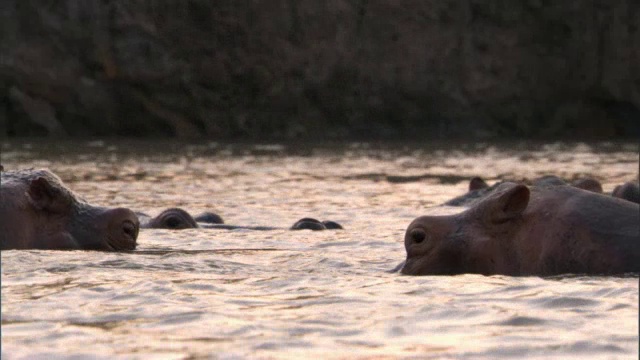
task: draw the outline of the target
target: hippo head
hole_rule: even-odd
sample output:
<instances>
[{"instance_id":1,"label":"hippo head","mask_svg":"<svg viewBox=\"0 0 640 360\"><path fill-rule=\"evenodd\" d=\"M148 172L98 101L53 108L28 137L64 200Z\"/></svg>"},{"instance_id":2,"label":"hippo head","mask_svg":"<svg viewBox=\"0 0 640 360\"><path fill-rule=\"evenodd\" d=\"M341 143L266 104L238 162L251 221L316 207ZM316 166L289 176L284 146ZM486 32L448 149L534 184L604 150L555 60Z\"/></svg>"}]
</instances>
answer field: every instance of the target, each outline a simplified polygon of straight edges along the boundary
<instances>
[{"instance_id":1,"label":"hippo head","mask_svg":"<svg viewBox=\"0 0 640 360\"><path fill-rule=\"evenodd\" d=\"M122 208L109 209L90 205L66 188L58 177L47 170L29 170L17 172L2 172L2 186L0 206L0 244L3 249L77 249L114 251L135 249L139 226L138 219L134 213L128 209Z\"/></svg>"},{"instance_id":2,"label":"hippo head","mask_svg":"<svg viewBox=\"0 0 640 360\"><path fill-rule=\"evenodd\" d=\"M530 192L526 186L512 183L503 183L496 188L495 192L464 212L446 216L424 216L416 218L407 229L404 240L407 258L401 273L409 275L448 275L466 273L474 273L487 274L494 273L497 267L506 266L503 262L504 245L501 240L517 226L518 220L528 204Z\"/></svg>"},{"instance_id":3,"label":"hippo head","mask_svg":"<svg viewBox=\"0 0 640 360\"><path fill-rule=\"evenodd\" d=\"M582 178L573 182L572 185L574 187L589 191L596 193L603 193L603 190L602 185L598 180L591 178Z\"/></svg>"},{"instance_id":4,"label":"hippo head","mask_svg":"<svg viewBox=\"0 0 640 360\"><path fill-rule=\"evenodd\" d=\"M637 183L632 182L628 182L621 185L615 187L613 191L612 196L636 203L640 203L640 189Z\"/></svg>"},{"instance_id":5,"label":"hippo head","mask_svg":"<svg viewBox=\"0 0 640 360\"><path fill-rule=\"evenodd\" d=\"M321 230L325 230L326 228L325 224L324 224L318 220L313 218L302 218L292 225L291 230L300 230L307 229L316 231Z\"/></svg>"},{"instance_id":6,"label":"hippo head","mask_svg":"<svg viewBox=\"0 0 640 360\"><path fill-rule=\"evenodd\" d=\"M204 212L194 217L195 222L200 222L212 224L224 224L224 222L223 218L219 215L215 213L211 212Z\"/></svg>"},{"instance_id":7,"label":"hippo head","mask_svg":"<svg viewBox=\"0 0 640 360\"><path fill-rule=\"evenodd\" d=\"M162 212L143 226L148 228L171 229L176 230L194 228L198 228L198 224L189 213L182 209L178 208L169 208Z\"/></svg>"},{"instance_id":8,"label":"hippo head","mask_svg":"<svg viewBox=\"0 0 640 360\"><path fill-rule=\"evenodd\" d=\"M482 189L487 188L490 186L480 177L475 177L470 180L468 190L471 191L479 190Z\"/></svg>"}]
</instances>

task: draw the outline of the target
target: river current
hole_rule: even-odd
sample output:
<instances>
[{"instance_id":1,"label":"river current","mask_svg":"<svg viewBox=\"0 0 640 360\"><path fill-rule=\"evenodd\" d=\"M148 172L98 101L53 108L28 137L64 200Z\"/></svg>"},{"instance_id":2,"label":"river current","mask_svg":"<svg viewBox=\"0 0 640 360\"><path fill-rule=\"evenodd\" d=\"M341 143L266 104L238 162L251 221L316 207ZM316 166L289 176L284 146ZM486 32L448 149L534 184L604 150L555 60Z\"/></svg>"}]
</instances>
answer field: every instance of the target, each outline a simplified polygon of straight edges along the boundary
<instances>
[{"instance_id":1,"label":"river current","mask_svg":"<svg viewBox=\"0 0 640 360\"><path fill-rule=\"evenodd\" d=\"M571 179L586 175L598 178L609 193L615 185L638 178L638 145L617 143L408 144L372 143L328 144L271 144L175 143L124 141L48 142L22 140L2 143L1 161L6 170L49 167L73 190L94 205L123 206L154 215L169 207L181 207L193 214L208 210L220 214L227 224L276 226L278 230L140 230L137 250L128 254L84 251L2 251L2 359L96 359L391 358L445 359L450 358L499 359L521 358L638 359L638 276L612 277L567 276L547 278L467 275L410 277L388 272L405 258L403 239L405 228L415 217L429 213L449 213L460 210L436 206L466 191L470 177L481 175L491 183L500 179L520 179L552 174ZM338 221L345 229L315 232L286 230L302 216Z\"/></svg>"}]
</instances>

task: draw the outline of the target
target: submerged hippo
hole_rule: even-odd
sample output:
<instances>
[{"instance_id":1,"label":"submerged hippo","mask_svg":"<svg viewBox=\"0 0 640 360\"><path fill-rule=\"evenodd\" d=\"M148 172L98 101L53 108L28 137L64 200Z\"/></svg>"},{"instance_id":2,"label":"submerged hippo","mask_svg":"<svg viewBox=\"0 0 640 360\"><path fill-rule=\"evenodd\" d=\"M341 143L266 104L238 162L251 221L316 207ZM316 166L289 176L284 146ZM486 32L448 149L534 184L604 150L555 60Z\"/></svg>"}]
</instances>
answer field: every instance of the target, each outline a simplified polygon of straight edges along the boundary
<instances>
[{"instance_id":1,"label":"submerged hippo","mask_svg":"<svg viewBox=\"0 0 640 360\"><path fill-rule=\"evenodd\" d=\"M197 222L212 224L224 224L224 221L220 215L210 212L204 212L199 215L193 218Z\"/></svg>"},{"instance_id":2,"label":"submerged hippo","mask_svg":"<svg viewBox=\"0 0 640 360\"><path fill-rule=\"evenodd\" d=\"M180 208L170 208L163 211L155 217L151 217L145 213L139 212L136 214L139 216L141 224L141 228L172 229L175 230L197 228L201 227L198 223L215 224L224 224L222 217L212 212L205 212L195 217L193 217L186 211Z\"/></svg>"},{"instance_id":3,"label":"submerged hippo","mask_svg":"<svg viewBox=\"0 0 640 360\"><path fill-rule=\"evenodd\" d=\"M615 187L613 191L612 196L619 198L636 203L640 204L640 190L639 186L637 182L628 182L621 185Z\"/></svg>"},{"instance_id":4,"label":"submerged hippo","mask_svg":"<svg viewBox=\"0 0 640 360\"><path fill-rule=\"evenodd\" d=\"M602 185L599 181L592 178L581 178L571 183L571 185L577 188L578 188L596 193L603 193L603 189Z\"/></svg>"},{"instance_id":5,"label":"submerged hippo","mask_svg":"<svg viewBox=\"0 0 640 360\"><path fill-rule=\"evenodd\" d=\"M153 218L144 213L137 213L141 221L141 228L170 229L176 230L198 228L221 229L232 230L238 229L257 230L275 230L280 228L267 226L245 226L224 224L223 219L217 214L210 212L205 212L199 215L194 218L186 211L180 208L169 208L160 213L159 215ZM312 218L304 218L297 221L290 229L295 230L309 229L314 230L342 229L341 225L333 221L325 221L321 222Z\"/></svg>"},{"instance_id":6,"label":"submerged hippo","mask_svg":"<svg viewBox=\"0 0 640 360\"><path fill-rule=\"evenodd\" d=\"M460 196L454 198L444 203L443 205L454 206L466 206L471 204L479 200L484 198L494 191L503 182L499 182L491 186L488 185L484 180L479 177L475 177L471 179L469 184L469 188L468 192Z\"/></svg>"},{"instance_id":7,"label":"submerged hippo","mask_svg":"<svg viewBox=\"0 0 640 360\"><path fill-rule=\"evenodd\" d=\"M146 228L171 229L179 230L180 229L197 228L198 224L190 214L184 210L179 208L170 208L161 212L160 214L153 218L144 213L137 213L141 223L140 228Z\"/></svg>"},{"instance_id":8,"label":"submerged hippo","mask_svg":"<svg viewBox=\"0 0 640 360\"><path fill-rule=\"evenodd\" d=\"M418 217L409 226L405 234L406 261L400 272L410 275L460 274L464 273L544 276L571 273L594 274L620 274L630 272L640 272L640 207L636 204L604 195L585 191L570 186L532 187L514 183L503 183L490 195L465 211L455 215Z\"/></svg>"},{"instance_id":9,"label":"submerged hippo","mask_svg":"<svg viewBox=\"0 0 640 360\"><path fill-rule=\"evenodd\" d=\"M24 170L22 171L1 171L0 176L0 248L4 250L9 249L77 249L114 251L135 249L139 228L138 218L131 210L124 208L111 209L90 205L75 194L64 185L60 178L48 170Z\"/></svg>"},{"instance_id":10,"label":"submerged hippo","mask_svg":"<svg viewBox=\"0 0 640 360\"><path fill-rule=\"evenodd\" d=\"M489 186L482 178L478 177L475 177L471 179L469 184L468 191L473 191L488 188Z\"/></svg>"},{"instance_id":11,"label":"submerged hippo","mask_svg":"<svg viewBox=\"0 0 640 360\"><path fill-rule=\"evenodd\" d=\"M469 189L467 193L447 201L442 205L455 206L469 206L493 193L498 187L507 181L499 181L490 187L481 177L473 177L469 183ZM547 175L534 179L532 182L524 181L518 183L529 184L538 187L545 187L569 185L581 189L598 193L603 192L601 183L593 178L582 178L577 180L570 184L558 177L553 175Z\"/></svg>"},{"instance_id":12,"label":"submerged hippo","mask_svg":"<svg viewBox=\"0 0 640 360\"><path fill-rule=\"evenodd\" d=\"M335 229L344 229L341 225L336 222L327 220L322 222L316 219L312 218L302 218L292 225L291 230L300 230L307 229L316 231L320 230Z\"/></svg>"}]
</instances>

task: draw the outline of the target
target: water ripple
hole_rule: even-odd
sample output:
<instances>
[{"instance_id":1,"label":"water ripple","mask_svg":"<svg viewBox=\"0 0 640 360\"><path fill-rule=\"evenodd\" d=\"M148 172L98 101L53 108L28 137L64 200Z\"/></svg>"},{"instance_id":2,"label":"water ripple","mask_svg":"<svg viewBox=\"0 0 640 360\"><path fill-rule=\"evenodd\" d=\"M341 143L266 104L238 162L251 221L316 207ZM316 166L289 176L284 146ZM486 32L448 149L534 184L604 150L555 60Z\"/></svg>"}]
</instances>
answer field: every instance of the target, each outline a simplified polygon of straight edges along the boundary
<instances>
[{"instance_id":1,"label":"water ripple","mask_svg":"<svg viewBox=\"0 0 640 360\"><path fill-rule=\"evenodd\" d=\"M411 277L387 272L405 259L404 232L411 219L424 214L454 214L461 209L432 207L466 191L469 178L480 174L491 182L500 178L530 178L551 173L571 179L588 174L602 181L606 191L638 176L637 144L462 144L440 148L431 144L352 144L338 147L207 143L171 144L169 153L165 143L138 145L106 141L66 145L60 143L2 143L4 168L48 166L88 201L105 206L125 206L154 215L168 207L179 206L194 214L204 211L219 212L229 224L276 227L270 231L201 229L179 231L142 229L137 250L119 254L85 251L2 251L2 359L71 359L330 358L431 359L454 358L578 358L638 358L638 274L622 277L563 276L546 278L467 275ZM288 227L302 217L335 220L346 228L339 231L288 231Z\"/></svg>"}]
</instances>

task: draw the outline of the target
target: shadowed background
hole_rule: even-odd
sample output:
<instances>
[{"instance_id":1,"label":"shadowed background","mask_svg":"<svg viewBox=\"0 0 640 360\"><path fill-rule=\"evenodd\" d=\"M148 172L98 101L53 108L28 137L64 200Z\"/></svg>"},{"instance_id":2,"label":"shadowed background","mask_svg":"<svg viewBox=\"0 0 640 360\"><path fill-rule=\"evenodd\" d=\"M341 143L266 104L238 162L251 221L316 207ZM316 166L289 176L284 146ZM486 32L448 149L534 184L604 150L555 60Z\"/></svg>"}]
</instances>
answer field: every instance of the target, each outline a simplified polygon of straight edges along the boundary
<instances>
[{"instance_id":1,"label":"shadowed background","mask_svg":"<svg viewBox=\"0 0 640 360\"><path fill-rule=\"evenodd\" d=\"M0 136L138 136L227 139L352 138L398 138L422 136L432 138L498 137L585 138L637 137L640 132L640 3L634 0L494 1L257 0L111 1L89 0L38 1L4 0L0 12Z\"/></svg>"}]
</instances>

